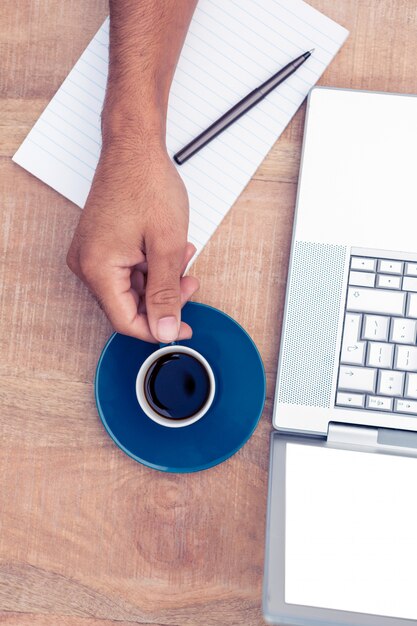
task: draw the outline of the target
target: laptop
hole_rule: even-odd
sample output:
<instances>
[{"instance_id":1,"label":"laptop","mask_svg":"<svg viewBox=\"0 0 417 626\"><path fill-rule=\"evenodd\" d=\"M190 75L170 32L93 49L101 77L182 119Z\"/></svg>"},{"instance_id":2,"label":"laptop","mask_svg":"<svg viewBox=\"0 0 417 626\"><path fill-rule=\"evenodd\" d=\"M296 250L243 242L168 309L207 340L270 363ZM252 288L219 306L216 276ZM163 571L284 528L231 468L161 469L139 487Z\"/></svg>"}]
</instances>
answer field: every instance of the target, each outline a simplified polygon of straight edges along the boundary
<instances>
[{"instance_id":1,"label":"laptop","mask_svg":"<svg viewBox=\"0 0 417 626\"><path fill-rule=\"evenodd\" d=\"M417 96L341 89L314 88L309 95L278 367L271 444L263 604L264 616L269 623L298 625L321 624L397 626L417 622Z\"/></svg>"}]
</instances>

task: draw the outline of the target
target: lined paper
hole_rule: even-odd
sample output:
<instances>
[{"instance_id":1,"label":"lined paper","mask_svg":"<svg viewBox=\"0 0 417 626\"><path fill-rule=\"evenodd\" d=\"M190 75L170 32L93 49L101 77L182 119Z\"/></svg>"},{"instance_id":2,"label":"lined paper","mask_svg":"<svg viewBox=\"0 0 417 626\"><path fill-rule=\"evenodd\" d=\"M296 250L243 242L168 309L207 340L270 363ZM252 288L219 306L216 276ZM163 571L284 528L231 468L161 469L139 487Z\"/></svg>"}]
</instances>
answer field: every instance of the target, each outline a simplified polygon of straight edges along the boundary
<instances>
[{"instance_id":1,"label":"lined paper","mask_svg":"<svg viewBox=\"0 0 417 626\"><path fill-rule=\"evenodd\" d=\"M190 201L189 239L200 252L264 158L347 37L348 31L301 0L200 0L191 23L176 71L170 95L167 125L167 146L171 156L212 123L238 101L283 66L307 50L315 48L315 52L297 72L254 108L182 166L177 166L187 188ZM13 160L82 208L86 201L101 149L100 115L105 93L108 65L109 22L107 18L14 156Z\"/></svg>"}]
</instances>

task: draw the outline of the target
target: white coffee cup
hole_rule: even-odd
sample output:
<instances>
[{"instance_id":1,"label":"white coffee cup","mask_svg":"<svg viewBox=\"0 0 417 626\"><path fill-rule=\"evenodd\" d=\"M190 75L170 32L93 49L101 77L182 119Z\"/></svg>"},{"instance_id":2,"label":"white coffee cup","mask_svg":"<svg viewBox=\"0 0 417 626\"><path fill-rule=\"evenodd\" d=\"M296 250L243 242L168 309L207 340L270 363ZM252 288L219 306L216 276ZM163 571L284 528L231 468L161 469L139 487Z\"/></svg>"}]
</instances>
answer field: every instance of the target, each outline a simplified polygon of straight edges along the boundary
<instances>
[{"instance_id":1,"label":"white coffee cup","mask_svg":"<svg viewBox=\"0 0 417 626\"><path fill-rule=\"evenodd\" d=\"M211 367L207 361L200 353L193 349L182 345L170 344L159 349L152 353L144 362L140 368L136 380L136 394L139 405L147 416L155 422L163 426L171 427L175 428L187 426L196 422L206 414L214 400L216 383L214 375ZM204 404L197 413L187 418L179 419L174 419L165 417L156 412L147 400L145 392L145 382L146 376L149 370L154 363L163 356L172 353L182 353L190 355L200 362L206 371L209 381L209 394Z\"/></svg>"}]
</instances>

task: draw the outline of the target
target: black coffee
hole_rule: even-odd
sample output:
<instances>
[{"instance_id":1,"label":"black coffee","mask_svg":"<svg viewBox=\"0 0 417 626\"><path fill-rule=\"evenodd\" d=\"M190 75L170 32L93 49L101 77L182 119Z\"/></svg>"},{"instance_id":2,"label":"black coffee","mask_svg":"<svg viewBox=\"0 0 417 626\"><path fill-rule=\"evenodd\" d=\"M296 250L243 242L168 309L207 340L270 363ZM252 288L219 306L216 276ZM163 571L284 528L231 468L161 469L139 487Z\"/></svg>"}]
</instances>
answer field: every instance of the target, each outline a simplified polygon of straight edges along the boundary
<instances>
[{"instance_id":1,"label":"black coffee","mask_svg":"<svg viewBox=\"0 0 417 626\"><path fill-rule=\"evenodd\" d=\"M154 411L163 417L180 420L192 417L206 404L210 391L210 381L207 371L201 362L189 354L179 352L177 353L170 353L162 356L153 363L146 374L144 384L145 397Z\"/></svg>"}]
</instances>

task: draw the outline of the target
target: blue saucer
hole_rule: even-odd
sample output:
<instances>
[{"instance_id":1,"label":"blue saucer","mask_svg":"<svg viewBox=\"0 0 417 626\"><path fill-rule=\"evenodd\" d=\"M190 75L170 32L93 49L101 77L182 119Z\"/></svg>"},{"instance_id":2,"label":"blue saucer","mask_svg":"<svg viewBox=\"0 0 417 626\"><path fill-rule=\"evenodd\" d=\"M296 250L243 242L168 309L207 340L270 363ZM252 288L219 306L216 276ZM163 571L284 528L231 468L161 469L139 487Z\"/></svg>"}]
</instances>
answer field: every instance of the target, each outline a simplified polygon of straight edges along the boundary
<instances>
[{"instance_id":1,"label":"blue saucer","mask_svg":"<svg viewBox=\"0 0 417 626\"><path fill-rule=\"evenodd\" d=\"M135 391L135 382L138 370L144 361L158 346L116 333L111 336L104 348L98 363L95 380L96 403L100 417L109 435L124 452L140 463L155 469L168 472L192 472L209 468L229 458L243 446L252 434L258 423L264 406L266 385L263 364L257 348L245 330L228 315L210 306L192 302L183 307L182 319L193 327L193 336L191 340L179 342L200 352L211 365L216 379L216 393L214 401L208 412L194 424L179 428L171 428L159 425L147 417L138 404Z\"/></svg>"}]
</instances>

